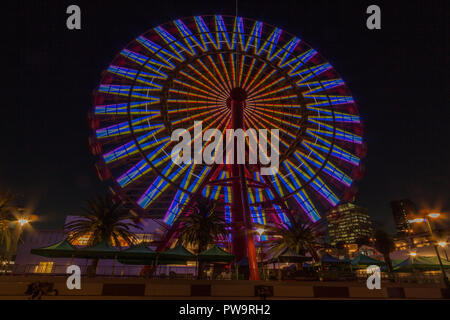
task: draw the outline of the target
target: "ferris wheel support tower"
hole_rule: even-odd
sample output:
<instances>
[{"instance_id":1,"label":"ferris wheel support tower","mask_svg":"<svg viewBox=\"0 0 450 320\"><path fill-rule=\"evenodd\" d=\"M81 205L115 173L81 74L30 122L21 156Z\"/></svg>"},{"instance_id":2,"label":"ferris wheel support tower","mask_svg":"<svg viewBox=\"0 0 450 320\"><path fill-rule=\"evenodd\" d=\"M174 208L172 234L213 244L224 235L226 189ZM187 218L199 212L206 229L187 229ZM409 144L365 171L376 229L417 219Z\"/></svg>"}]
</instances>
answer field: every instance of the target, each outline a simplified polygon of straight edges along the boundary
<instances>
[{"instance_id":1,"label":"ferris wheel support tower","mask_svg":"<svg viewBox=\"0 0 450 320\"><path fill-rule=\"evenodd\" d=\"M244 258L248 257L250 273L250 280L260 280L257 263L256 251L253 236L252 223L248 199L247 184L244 164L238 164L238 152L237 148L233 148L233 164L229 164L232 180L232 205L231 209L232 215L232 235L233 239L232 246L233 252L236 257L236 262ZM245 107L245 100L247 96L246 92L242 88L236 87L230 91L231 124L232 129L236 130L240 129L244 130L244 125L243 121L244 117L243 111Z\"/></svg>"}]
</instances>

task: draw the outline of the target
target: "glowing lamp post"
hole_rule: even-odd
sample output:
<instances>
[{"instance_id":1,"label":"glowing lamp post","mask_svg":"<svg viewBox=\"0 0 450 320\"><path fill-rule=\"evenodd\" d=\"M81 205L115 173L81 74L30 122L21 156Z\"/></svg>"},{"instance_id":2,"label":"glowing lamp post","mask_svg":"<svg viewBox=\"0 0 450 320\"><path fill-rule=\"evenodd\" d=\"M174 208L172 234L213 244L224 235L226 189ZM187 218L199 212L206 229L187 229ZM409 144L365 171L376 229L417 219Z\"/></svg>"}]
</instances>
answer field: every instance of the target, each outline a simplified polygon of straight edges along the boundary
<instances>
[{"instance_id":1,"label":"glowing lamp post","mask_svg":"<svg viewBox=\"0 0 450 320\"><path fill-rule=\"evenodd\" d=\"M440 217L441 213L429 213L426 217L422 218L418 218L410 220L409 221L410 224L417 223L426 222L426 224L432 240L433 242L433 233L431 225L429 221L429 218L435 219ZM447 276L444 268L442 262L437 246L434 242L433 245L437 256L444 279L444 282L447 288L450 288L450 282Z\"/></svg>"},{"instance_id":2,"label":"glowing lamp post","mask_svg":"<svg viewBox=\"0 0 450 320\"><path fill-rule=\"evenodd\" d=\"M263 234L265 230L263 228L260 228L256 229L256 231L259 235L260 248L261 262L261 269L263 277L264 280L265 278L264 268L263 255L263 251L262 238L262 234Z\"/></svg>"},{"instance_id":3,"label":"glowing lamp post","mask_svg":"<svg viewBox=\"0 0 450 320\"><path fill-rule=\"evenodd\" d=\"M22 219L18 219L17 221L20 225L22 228L25 224L29 223L29 220L24 218L20 218Z\"/></svg>"},{"instance_id":4,"label":"glowing lamp post","mask_svg":"<svg viewBox=\"0 0 450 320\"><path fill-rule=\"evenodd\" d=\"M446 248L447 244L447 242L441 241L442 242L438 242L438 245L444 249L445 257L446 255L446 260L449 261L449 260Z\"/></svg>"}]
</instances>

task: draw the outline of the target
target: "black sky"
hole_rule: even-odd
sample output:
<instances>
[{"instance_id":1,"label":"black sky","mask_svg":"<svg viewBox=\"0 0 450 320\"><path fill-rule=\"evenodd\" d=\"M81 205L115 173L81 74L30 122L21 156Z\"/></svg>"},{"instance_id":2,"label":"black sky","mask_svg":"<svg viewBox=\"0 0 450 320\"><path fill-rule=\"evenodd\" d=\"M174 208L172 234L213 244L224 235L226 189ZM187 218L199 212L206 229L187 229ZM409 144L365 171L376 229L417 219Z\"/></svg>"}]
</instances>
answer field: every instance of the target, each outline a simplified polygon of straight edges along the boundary
<instances>
[{"instance_id":1,"label":"black sky","mask_svg":"<svg viewBox=\"0 0 450 320\"><path fill-rule=\"evenodd\" d=\"M392 221L389 203L392 199L411 198L422 209L437 209L450 214L450 196L449 61L449 1L362 1L284 0L260 1L240 0L239 15L270 23L300 37L327 58L347 83L359 105L369 151L364 163L367 169L365 177L358 184L360 192L357 202L368 208L374 219L392 229ZM235 0L209 1L166 0L128 1L29 1L17 0L2 3L2 53L3 103L1 107L0 138L0 188L9 188L20 194L22 203L33 207L41 220L40 229L61 226L67 214L78 212L86 199L106 190L108 185L98 181L94 169L95 158L89 154L87 139L90 133L85 116L91 108L91 93L98 84L101 72L127 43L145 31L160 24L180 17L204 14L235 14ZM66 30L66 7L75 3L82 8L82 31ZM376 3L382 8L382 30L371 31L366 28L366 7Z\"/></svg>"}]
</instances>

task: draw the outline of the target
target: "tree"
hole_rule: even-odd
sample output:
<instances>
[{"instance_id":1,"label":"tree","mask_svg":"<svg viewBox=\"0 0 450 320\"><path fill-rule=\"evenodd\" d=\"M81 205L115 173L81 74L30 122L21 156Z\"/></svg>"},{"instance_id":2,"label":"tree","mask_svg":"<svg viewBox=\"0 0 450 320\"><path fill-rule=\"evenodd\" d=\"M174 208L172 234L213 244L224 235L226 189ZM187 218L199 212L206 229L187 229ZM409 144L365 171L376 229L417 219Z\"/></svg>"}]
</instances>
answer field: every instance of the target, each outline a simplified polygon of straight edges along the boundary
<instances>
[{"instance_id":1,"label":"tree","mask_svg":"<svg viewBox=\"0 0 450 320\"><path fill-rule=\"evenodd\" d=\"M271 242L271 250L276 256L287 249L290 249L294 251L298 254L304 254L308 251L317 262L319 259L315 249L317 243L315 235L310 224L302 222L300 219L297 218L291 219L290 224L285 224L278 228L268 227L266 234L274 236L274 238Z\"/></svg>"},{"instance_id":2,"label":"tree","mask_svg":"<svg viewBox=\"0 0 450 320\"><path fill-rule=\"evenodd\" d=\"M383 230L381 229L377 229L374 234L375 240L375 248L382 254L383 254L385 262L387 266L388 272L390 273L393 271L392 262L389 254L395 250L395 244L391 236Z\"/></svg>"},{"instance_id":3,"label":"tree","mask_svg":"<svg viewBox=\"0 0 450 320\"><path fill-rule=\"evenodd\" d=\"M84 213L79 218L64 225L65 232L68 236L68 240L71 242L82 236L89 235L89 245L95 245L101 242L106 241L114 246L121 247L121 240L130 246L134 244L136 240L136 235L130 231L131 227L141 229L141 227L132 222L125 221L135 217L119 203L114 203L110 195L103 196L99 195L97 199L88 200L88 207L83 209ZM99 259L93 259L91 267L94 273L97 268Z\"/></svg>"},{"instance_id":4,"label":"tree","mask_svg":"<svg viewBox=\"0 0 450 320\"><path fill-rule=\"evenodd\" d=\"M214 243L219 240L227 237L228 233L226 226L225 220L216 213L216 204L213 202L206 202L202 201L197 203L196 207L194 208L193 213L184 217L180 218L180 231L181 233L180 240L182 244L187 245L197 246L198 254L208 249L209 245ZM203 278L203 271L204 263L200 263L198 270L198 277Z\"/></svg>"},{"instance_id":5,"label":"tree","mask_svg":"<svg viewBox=\"0 0 450 320\"><path fill-rule=\"evenodd\" d=\"M368 245L367 246L371 245L370 237L366 236L361 236L357 238L356 241L355 241L359 248L360 247L364 245Z\"/></svg>"},{"instance_id":6,"label":"tree","mask_svg":"<svg viewBox=\"0 0 450 320\"><path fill-rule=\"evenodd\" d=\"M10 249L11 245L13 241L13 234L11 231L10 225L14 218L13 211L16 207L11 203L14 201L15 197L11 192L7 191L2 191L0 194L0 252L2 255L7 253Z\"/></svg>"}]
</instances>

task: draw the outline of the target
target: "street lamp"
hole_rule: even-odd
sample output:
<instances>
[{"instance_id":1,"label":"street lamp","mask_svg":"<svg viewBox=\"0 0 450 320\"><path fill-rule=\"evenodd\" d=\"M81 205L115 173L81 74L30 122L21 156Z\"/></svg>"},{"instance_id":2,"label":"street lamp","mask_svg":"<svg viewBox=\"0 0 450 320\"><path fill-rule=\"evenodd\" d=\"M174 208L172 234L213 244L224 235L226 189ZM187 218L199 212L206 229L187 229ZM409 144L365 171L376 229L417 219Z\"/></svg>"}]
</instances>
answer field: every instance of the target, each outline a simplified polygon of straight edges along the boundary
<instances>
[{"instance_id":1,"label":"street lamp","mask_svg":"<svg viewBox=\"0 0 450 320\"><path fill-rule=\"evenodd\" d=\"M427 227L430 234L432 243L436 253L444 279L444 282L447 288L450 288L450 282L447 276L441 260L441 259L437 245L433 242L433 237L434 239L432 228L428 218L416 218L418 219L409 220L409 223L417 223L426 222ZM434 219L435 219L440 217L440 213L430 213L426 215L428 216L427 217Z\"/></svg>"},{"instance_id":2,"label":"street lamp","mask_svg":"<svg viewBox=\"0 0 450 320\"><path fill-rule=\"evenodd\" d=\"M21 218L17 220L18 223L22 226L23 226L28 223L29 223L29 220L25 218Z\"/></svg>"},{"instance_id":3,"label":"street lamp","mask_svg":"<svg viewBox=\"0 0 450 320\"><path fill-rule=\"evenodd\" d=\"M264 267L263 256L262 236L265 230L263 228L260 228L256 229L256 231L259 235L260 250L261 260L261 268L263 279L265 279Z\"/></svg>"},{"instance_id":4,"label":"street lamp","mask_svg":"<svg viewBox=\"0 0 450 320\"><path fill-rule=\"evenodd\" d=\"M443 248L446 256L446 260L449 261L447 251L445 247L447 246L447 242L441 241L442 242L438 242L438 245Z\"/></svg>"}]
</instances>

